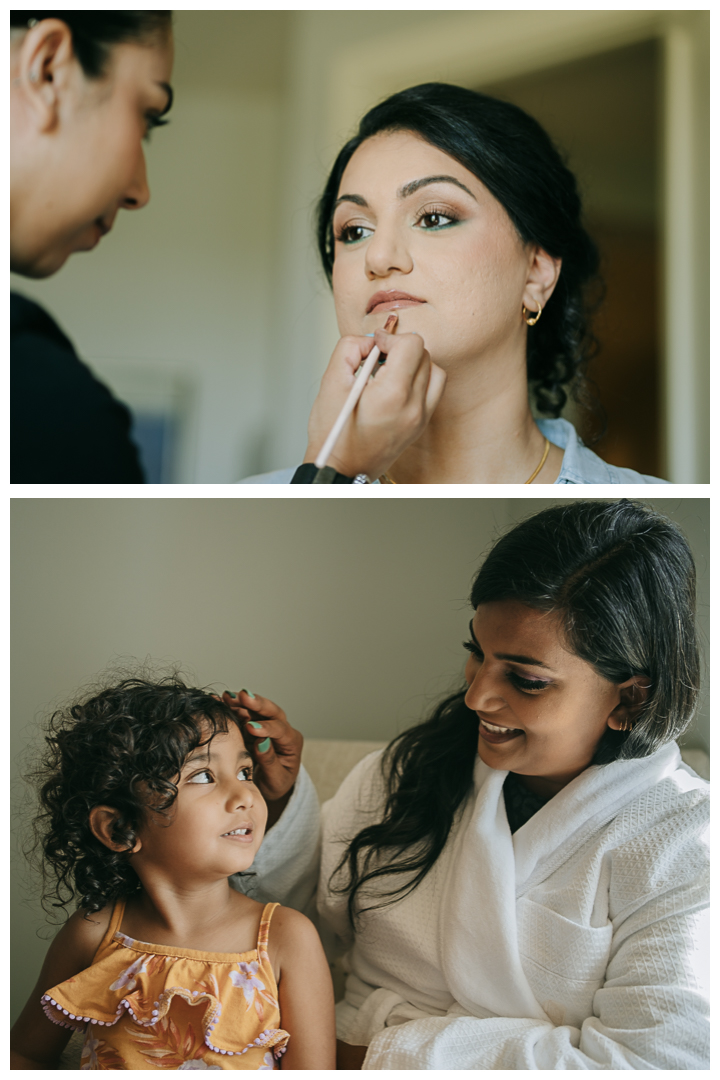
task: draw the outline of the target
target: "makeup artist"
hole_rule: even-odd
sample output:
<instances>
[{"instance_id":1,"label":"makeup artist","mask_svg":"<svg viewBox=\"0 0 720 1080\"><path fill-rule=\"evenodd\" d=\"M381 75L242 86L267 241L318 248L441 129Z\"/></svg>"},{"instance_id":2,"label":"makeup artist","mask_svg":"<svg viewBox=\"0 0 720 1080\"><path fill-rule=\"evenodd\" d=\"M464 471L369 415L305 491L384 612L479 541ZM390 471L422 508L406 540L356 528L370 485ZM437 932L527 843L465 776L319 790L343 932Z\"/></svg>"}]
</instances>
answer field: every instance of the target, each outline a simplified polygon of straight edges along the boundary
<instances>
[{"instance_id":1,"label":"makeup artist","mask_svg":"<svg viewBox=\"0 0 720 1080\"><path fill-rule=\"evenodd\" d=\"M606 463L581 442L571 422L559 417L569 393L581 407L587 397L582 373L593 351L587 296L597 276L598 251L583 227L576 182L540 124L516 106L460 87L434 83L402 90L371 110L338 155L318 207L317 236L322 264L333 290L341 340L336 351L352 353L363 335L377 331L392 310L400 316L395 341L418 334L433 361L448 374L444 394L422 434L379 477L383 483L557 483L661 483L665 481ZM307 461L312 461L334 421L314 407L310 417ZM290 483L293 468L244 481ZM378 382L392 370L388 363Z\"/></svg>"},{"instance_id":2,"label":"makeup artist","mask_svg":"<svg viewBox=\"0 0 720 1080\"><path fill-rule=\"evenodd\" d=\"M172 102L171 77L173 47L170 11L79 11L53 12L11 11L11 271L34 279L57 273L72 253L92 250L112 227L119 209L140 210L150 199L142 141L153 128L162 125ZM66 335L39 305L17 294L11 295L11 483L142 483L144 478L136 447L130 439L131 414L80 360ZM329 464L335 467L334 482L351 482L356 473L380 474L420 435L442 391L444 373L432 366L421 339L384 337L379 341L394 360L391 374L379 382L353 418ZM333 357L316 408L318 426L331 425L341 405L354 368L375 342L363 336L351 351ZM297 482L311 482L307 469Z\"/></svg>"}]
</instances>

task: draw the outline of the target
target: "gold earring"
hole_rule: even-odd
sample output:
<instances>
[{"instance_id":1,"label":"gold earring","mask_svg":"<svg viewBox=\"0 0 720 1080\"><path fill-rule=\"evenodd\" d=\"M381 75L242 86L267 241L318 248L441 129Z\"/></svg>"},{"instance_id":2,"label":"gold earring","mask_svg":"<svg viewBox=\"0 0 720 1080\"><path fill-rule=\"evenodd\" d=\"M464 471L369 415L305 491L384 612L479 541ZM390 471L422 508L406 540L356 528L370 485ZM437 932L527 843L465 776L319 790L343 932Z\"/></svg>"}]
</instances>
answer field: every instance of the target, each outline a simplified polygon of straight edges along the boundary
<instances>
[{"instance_id":1,"label":"gold earring","mask_svg":"<svg viewBox=\"0 0 720 1080\"><path fill-rule=\"evenodd\" d=\"M542 312L542 308L538 300L538 312L536 313L534 318L529 319L525 318L526 324L529 326L534 326L539 320L541 316ZM531 314L523 304L522 309L522 313L524 317Z\"/></svg>"}]
</instances>

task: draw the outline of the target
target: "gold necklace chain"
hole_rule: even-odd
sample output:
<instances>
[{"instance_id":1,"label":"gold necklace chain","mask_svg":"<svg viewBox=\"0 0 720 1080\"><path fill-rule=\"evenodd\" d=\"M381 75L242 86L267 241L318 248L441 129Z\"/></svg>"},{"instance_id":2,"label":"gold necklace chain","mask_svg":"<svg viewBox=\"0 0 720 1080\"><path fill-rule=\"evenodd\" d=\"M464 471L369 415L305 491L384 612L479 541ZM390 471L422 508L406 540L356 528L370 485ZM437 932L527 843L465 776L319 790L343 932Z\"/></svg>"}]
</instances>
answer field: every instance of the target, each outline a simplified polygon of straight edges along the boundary
<instances>
[{"instance_id":1,"label":"gold necklace chain","mask_svg":"<svg viewBox=\"0 0 720 1080\"><path fill-rule=\"evenodd\" d=\"M547 459L550 447L550 440L546 437L545 439L544 452L538 465L529 478L529 479L524 482L527 485L532 483L541 471ZM391 479L387 473L383 473L380 477L381 483L397 484L397 482Z\"/></svg>"},{"instance_id":2,"label":"gold necklace chain","mask_svg":"<svg viewBox=\"0 0 720 1080\"><path fill-rule=\"evenodd\" d=\"M542 469L548 456L550 445L549 439L546 436L545 441L544 451L540 462L535 470L527 481L525 481L525 485L532 483Z\"/></svg>"}]
</instances>

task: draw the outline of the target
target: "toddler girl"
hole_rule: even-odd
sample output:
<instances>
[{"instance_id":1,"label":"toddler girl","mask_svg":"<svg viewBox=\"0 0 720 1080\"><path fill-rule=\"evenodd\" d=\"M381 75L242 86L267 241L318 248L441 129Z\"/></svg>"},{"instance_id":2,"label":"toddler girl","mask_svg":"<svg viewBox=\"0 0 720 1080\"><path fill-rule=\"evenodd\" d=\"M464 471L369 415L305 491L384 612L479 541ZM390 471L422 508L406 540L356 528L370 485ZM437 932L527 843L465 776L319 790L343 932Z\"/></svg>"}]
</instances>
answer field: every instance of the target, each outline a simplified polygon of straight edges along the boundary
<instances>
[{"instance_id":1,"label":"toddler girl","mask_svg":"<svg viewBox=\"0 0 720 1080\"><path fill-rule=\"evenodd\" d=\"M82 1069L272 1069L280 1066L296 1069L333 1069L335 1048L333 995L329 971L315 927L300 912L275 904L262 905L231 888L228 876L249 869L264 835L268 808L253 781L253 762L244 743L238 711L208 692L188 687L175 677L155 683L131 677L53 717L42 775L40 828L44 861L57 882L49 895L57 907L76 897L80 904L52 942L35 989L12 1032L12 1069L53 1068L73 1031L85 1031Z\"/></svg>"}]
</instances>

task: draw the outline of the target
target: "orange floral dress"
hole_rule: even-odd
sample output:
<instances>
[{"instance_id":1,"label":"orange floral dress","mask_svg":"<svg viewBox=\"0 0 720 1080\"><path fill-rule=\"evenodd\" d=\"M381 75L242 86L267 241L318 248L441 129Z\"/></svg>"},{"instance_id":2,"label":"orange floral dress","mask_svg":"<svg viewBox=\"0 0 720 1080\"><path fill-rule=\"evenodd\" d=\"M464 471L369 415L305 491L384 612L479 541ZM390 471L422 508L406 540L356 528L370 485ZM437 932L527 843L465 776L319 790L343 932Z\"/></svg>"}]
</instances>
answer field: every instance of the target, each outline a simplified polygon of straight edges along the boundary
<instances>
[{"instance_id":1,"label":"orange floral dress","mask_svg":"<svg viewBox=\"0 0 720 1080\"><path fill-rule=\"evenodd\" d=\"M120 932L126 901L116 902L108 929L90 967L48 991L41 999L47 1018L62 1026L87 1031L81 1059L81 1069L275 1069L290 1037L280 1026L277 986L267 952L270 921L277 904L268 904L263 908L256 949L242 953L208 953L140 942Z\"/></svg>"}]
</instances>

